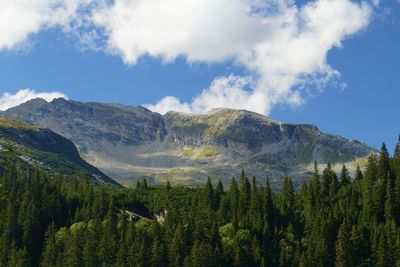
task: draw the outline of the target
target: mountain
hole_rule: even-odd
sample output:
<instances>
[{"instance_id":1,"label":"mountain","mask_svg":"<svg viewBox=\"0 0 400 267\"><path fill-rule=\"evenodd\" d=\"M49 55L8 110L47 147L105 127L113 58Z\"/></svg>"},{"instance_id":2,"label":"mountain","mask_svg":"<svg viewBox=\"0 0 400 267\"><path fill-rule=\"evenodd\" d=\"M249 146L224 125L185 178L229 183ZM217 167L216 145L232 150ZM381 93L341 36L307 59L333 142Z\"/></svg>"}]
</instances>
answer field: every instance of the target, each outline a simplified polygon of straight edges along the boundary
<instances>
[{"instance_id":1,"label":"mountain","mask_svg":"<svg viewBox=\"0 0 400 267\"><path fill-rule=\"evenodd\" d=\"M2 115L49 128L74 142L83 158L117 180L127 183L141 177L147 177L150 182L164 182L168 178L174 183L191 185L203 182L208 175L226 181L238 175L243 167L249 176L270 177L278 182L283 175L288 174L299 180L307 178L314 161L323 164L328 162L335 163L351 162L367 156L373 150L365 144L355 140L351 141L342 137L323 133L315 125L301 124L293 124L277 122L259 114L243 110L223 109L216 109L204 114L187 114L170 112L163 116L141 107L126 106L117 104L87 103L66 100L59 98L49 103L41 99L35 99L3 112Z\"/></svg>"},{"instance_id":2,"label":"mountain","mask_svg":"<svg viewBox=\"0 0 400 267\"><path fill-rule=\"evenodd\" d=\"M27 167L33 165L41 167L51 174L72 175L76 175L88 177L93 183L120 186L119 184L96 168L89 164L81 158L75 146L72 142L48 129L43 128L11 119L0 117L0 168L1 172L8 157L16 157L12 160L18 161L21 166ZM10 154L8 150L10 146L13 147L13 152Z\"/></svg>"}]
</instances>

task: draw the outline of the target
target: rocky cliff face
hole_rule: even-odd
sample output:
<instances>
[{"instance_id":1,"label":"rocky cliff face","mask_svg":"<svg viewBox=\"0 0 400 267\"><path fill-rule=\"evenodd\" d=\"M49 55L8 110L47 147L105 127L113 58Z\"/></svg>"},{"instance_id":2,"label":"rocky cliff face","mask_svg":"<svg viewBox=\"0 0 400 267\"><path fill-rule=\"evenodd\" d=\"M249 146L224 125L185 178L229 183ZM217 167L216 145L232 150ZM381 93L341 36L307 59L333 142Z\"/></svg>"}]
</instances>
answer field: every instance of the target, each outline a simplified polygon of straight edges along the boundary
<instances>
[{"instance_id":1,"label":"rocky cliff face","mask_svg":"<svg viewBox=\"0 0 400 267\"><path fill-rule=\"evenodd\" d=\"M9 119L0 117L0 166L4 166L5 161L9 155L6 148L11 144L14 149L14 160L19 161L23 166L27 167L31 165L37 165L42 167L52 174L65 175L75 175L87 177L95 183L119 186L116 182L94 167L83 160L80 156L78 151L73 143L69 140L55 133L51 130Z\"/></svg>"},{"instance_id":2,"label":"rocky cliff face","mask_svg":"<svg viewBox=\"0 0 400 267\"><path fill-rule=\"evenodd\" d=\"M307 176L309 165L316 161L322 164L327 162L336 163L350 162L366 156L373 150L363 143L323 133L314 125L280 123L259 114L242 110L224 109L216 109L204 114L186 114L170 112L163 116L141 107L135 107L112 104L86 103L57 99L49 103L40 99L36 99L6 111L2 115L47 127L73 141L84 158L114 178L126 181L144 176L155 182L161 182L168 179L176 183L192 185L203 181L209 175L226 180L238 174L243 167L249 175L261 177L268 175L279 180L285 173L301 179Z\"/></svg>"}]
</instances>

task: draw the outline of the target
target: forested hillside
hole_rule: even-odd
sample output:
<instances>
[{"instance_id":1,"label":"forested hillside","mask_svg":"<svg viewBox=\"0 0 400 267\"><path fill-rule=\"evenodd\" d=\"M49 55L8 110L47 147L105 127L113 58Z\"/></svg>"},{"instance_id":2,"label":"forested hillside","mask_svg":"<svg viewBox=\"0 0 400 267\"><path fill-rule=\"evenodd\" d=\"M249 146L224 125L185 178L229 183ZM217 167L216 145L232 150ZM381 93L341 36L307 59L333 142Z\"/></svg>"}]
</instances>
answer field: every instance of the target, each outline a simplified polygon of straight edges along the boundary
<instances>
[{"instance_id":1,"label":"forested hillside","mask_svg":"<svg viewBox=\"0 0 400 267\"><path fill-rule=\"evenodd\" d=\"M167 185L158 187L148 186L145 180L140 181L135 189L120 189L94 185L71 176L68 180L49 176L40 170L22 171L10 160L6 163L4 175L0 181L0 266L216 266L400 266L400 142L391 158L384 144L379 155L370 154L365 172L357 171L355 177L350 177L345 167L339 175L335 174L329 165L323 171L316 168L310 181L304 185L299 192L295 192L290 177L285 178L281 192L271 192L269 182L258 184L256 178L247 177L243 171L238 180L233 179L229 188L223 188L217 177L210 177L205 186L194 189ZM166 210L166 220L157 220L153 214ZM137 212L149 214L142 217L133 217L131 212Z\"/></svg>"}]
</instances>

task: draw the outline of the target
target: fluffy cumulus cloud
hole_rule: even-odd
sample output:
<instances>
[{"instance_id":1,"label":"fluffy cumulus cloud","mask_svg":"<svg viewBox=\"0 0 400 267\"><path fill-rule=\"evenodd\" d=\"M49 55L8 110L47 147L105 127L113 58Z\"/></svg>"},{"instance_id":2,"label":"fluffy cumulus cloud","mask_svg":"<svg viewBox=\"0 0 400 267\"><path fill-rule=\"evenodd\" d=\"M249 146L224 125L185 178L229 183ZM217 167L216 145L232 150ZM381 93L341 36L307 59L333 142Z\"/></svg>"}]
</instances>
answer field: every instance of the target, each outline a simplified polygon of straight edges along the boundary
<instances>
[{"instance_id":1,"label":"fluffy cumulus cloud","mask_svg":"<svg viewBox=\"0 0 400 267\"><path fill-rule=\"evenodd\" d=\"M27 39L30 34L40 31L41 28L59 26L73 31L77 28L91 30L85 35L81 31L77 31L83 42L94 49L99 48L90 41L101 37L102 50L121 57L124 62L130 65L137 64L139 58L146 56L161 58L166 62L172 62L178 57L185 57L189 63L195 62L210 63L229 61L247 70L248 75L244 77L233 74L216 78L212 84L189 102L183 102L173 96L167 96L155 104L145 105L151 109L163 113L170 110L189 112L203 112L215 107L242 108L266 114L277 104L302 105L310 84L321 88L328 82L340 75L339 71L332 69L327 62L327 55L332 48L342 46L342 41L366 28L370 21L374 6L379 4L379 0L314 0L301 5L292 0L97 0L5 0L0 2L0 49L10 49Z\"/></svg>"},{"instance_id":2,"label":"fluffy cumulus cloud","mask_svg":"<svg viewBox=\"0 0 400 267\"><path fill-rule=\"evenodd\" d=\"M167 62L172 61L179 56L185 56L189 62L219 62L229 59L250 71L252 77L238 77L233 75L216 78L210 86L188 103L182 102L176 97L168 96L153 105L146 105L150 109L163 113L169 110L175 110L189 112L202 112L215 107L243 108L266 114L276 103L287 103L291 105L299 105L303 103L304 88L311 83L320 84L338 76L339 72L331 68L327 62L327 54L334 47L340 47L343 40L365 28L370 20L372 9L372 2L356 2L348 0L316 0L299 7L293 1L285 0L260 1L248 0L116 0L111 4L96 11L93 15L93 20L96 25L105 29L109 51L120 55L126 64L135 64L139 58L145 55L161 58Z\"/></svg>"},{"instance_id":3,"label":"fluffy cumulus cloud","mask_svg":"<svg viewBox=\"0 0 400 267\"><path fill-rule=\"evenodd\" d=\"M23 103L32 99L39 98L41 98L47 101L51 101L56 98L63 98L68 99L67 96L59 92L36 92L35 90L29 89L21 89L14 94L6 93L8 92L2 93L4 94L0 96L0 110L4 111L12 107L17 106Z\"/></svg>"},{"instance_id":4,"label":"fluffy cumulus cloud","mask_svg":"<svg viewBox=\"0 0 400 267\"><path fill-rule=\"evenodd\" d=\"M60 27L66 30L71 27L71 23L76 22L79 17L79 8L89 4L92 0L0 0L0 50L10 50L18 47L26 41L27 41L29 36L38 32L43 29L53 27Z\"/></svg>"}]
</instances>

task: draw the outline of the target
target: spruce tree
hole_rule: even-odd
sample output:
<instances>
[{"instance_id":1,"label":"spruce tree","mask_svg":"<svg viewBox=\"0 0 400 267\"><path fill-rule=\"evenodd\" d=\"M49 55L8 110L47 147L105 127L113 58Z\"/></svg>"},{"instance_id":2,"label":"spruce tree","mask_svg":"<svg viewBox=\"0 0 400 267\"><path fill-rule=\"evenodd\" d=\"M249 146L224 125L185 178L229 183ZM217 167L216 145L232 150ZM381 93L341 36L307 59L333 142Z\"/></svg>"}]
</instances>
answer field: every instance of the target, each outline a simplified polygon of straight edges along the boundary
<instances>
[{"instance_id":1,"label":"spruce tree","mask_svg":"<svg viewBox=\"0 0 400 267\"><path fill-rule=\"evenodd\" d=\"M160 237L159 236L155 236L152 247L152 251L151 266L158 267L162 267L167 266L167 259L164 244Z\"/></svg>"},{"instance_id":2,"label":"spruce tree","mask_svg":"<svg viewBox=\"0 0 400 267\"><path fill-rule=\"evenodd\" d=\"M359 165L357 165L355 176L355 180L358 181L362 180L363 178L363 173L362 173Z\"/></svg>"},{"instance_id":3,"label":"spruce tree","mask_svg":"<svg viewBox=\"0 0 400 267\"><path fill-rule=\"evenodd\" d=\"M177 225L175 232L170 244L168 254L168 259L170 266L177 267L181 266L183 262L185 255L185 246L184 241L183 232L182 228L180 224Z\"/></svg>"},{"instance_id":4,"label":"spruce tree","mask_svg":"<svg viewBox=\"0 0 400 267\"><path fill-rule=\"evenodd\" d=\"M348 171L345 165L343 164L341 172L339 181L341 186L345 186L349 184L350 182L350 176Z\"/></svg>"},{"instance_id":5,"label":"spruce tree","mask_svg":"<svg viewBox=\"0 0 400 267\"><path fill-rule=\"evenodd\" d=\"M287 175L284 179L283 183L283 187L281 195L281 213L284 220L283 224L287 226L290 222L293 223L294 219L295 198L294 194L294 190L292 181Z\"/></svg>"},{"instance_id":6,"label":"spruce tree","mask_svg":"<svg viewBox=\"0 0 400 267\"><path fill-rule=\"evenodd\" d=\"M11 247L13 248L11 248L8 261L7 266L18 267L23 267L30 266L28 255L26 249L19 249L14 246Z\"/></svg>"},{"instance_id":7,"label":"spruce tree","mask_svg":"<svg viewBox=\"0 0 400 267\"><path fill-rule=\"evenodd\" d=\"M211 178L208 176L206 184L204 191L204 195L203 199L204 202L204 206L211 210L213 210L216 206L214 198L214 190L211 182Z\"/></svg>"},{"instance_id":8,"label":"spruce tree","mask_svg":"<svg viewBox=\"0 0 400 267\"><path fill-rule=\"evenodd\" d=\"M221 180L219 180L216 187L215 192L215 203L217 210L220 207L222 198L224 195L224 188Z\"/></svg>"},{"instance_id":9,"label":"spruce tree","mask_svg":"<svg viewBox=\"0 0 400 267\"><path fill-rule=\"evenodd\" d=\"M377 169L378 173L377 174L379 179L383 181L386 181L387 176L390 171L390 165L389 154L385 143L383 143L381 149L378 159L377 165Z\"/></svg>"},{"instance_id":10,"label":"spruce tree","mask_svg":"<svg viewBox=\"0 0 400 267\"><path fill-rule=\"evenodd\" d=\"M395 212L394 207L395 209L394 197L395 199L394 190L394 184L391 178L389 177L387 178L386 191L386 195L384 210L384 214L386 221L390 221L394 219Z\"/></svg>"},{"instance_id":11,"label":"spruce tree","mask_svg":"<svg viewBox=\"0 0 400 267\"><path fill-rule=\"evenodd\" d=\"M265 220L266 224L268 228L268 229L273 230L274 226L274 207L272 199L272 193L271 191L269 178L267 177L266 181L265 192L264 202Z\"/></svg>"},{"instance_id":12,"label":"spruce tree","mask_svg":"<svg viewBox=\"0 0 400 267\"><path fill-rule=\"evenodd\" d=\"M239 214L240 218L243 222L246 221L246 217L250 203L250 199L251 185L248 179L243 170L242 171L240 182L240 186L239 205Z\"/></svg>"},{"instance_id":13,"label":"spruce tree","mask_svg":"<svg viewBox=\"0 0 400 267\"><path fill-rule=\"evenodd\" d=\"M238 229L239 211L238 213L239 207L239 192L238 185L235 179L233 177L231 184L229 192L230 206L230 208L232 216L232 221L235 231Z\"/></svg>"},{"instance_id":14,"label":"spruce tree","mask_svg":"<svg viewBox=\"0 0 400 267\"><path fill-rule=\"evenodd\" d=\"M377 174L376 159L375 155L371 153L368 157L367 164L362 184L362 211L363 221L368 222L376 219L376 212L374 209L375 203L379 202L379 200L375 200L373 195L374 191L375 183L377 179Z\"/></svg>"},{"instance_id":15,"label":"spruce tree","mask_svg":"<svg viewBox=\"0 0 400 267\"><path fill-rule=\"evenodd\" d=\"M383 231L382 231L379 236L378 247L377 246L376 257L376 266L379 267L384 267L391 266L390 263L390 259L388 253L389 249L387 239L386 233Z\"/></svg>"},{"instance_id":16,"label":"spruce tree","mask_svg":"<svg viewBox=\"0 0 400 267\"><path fill-rule=\"evenodd\" d=\"M350 236L349 229L347 222L343 222L339 229L338 236L336 243L336 255L335 266L338 267L344 267L351 266L352 261L351 248L349 241Z\"/></svg>"},{"instance_id":17,"label":"spruce tree","mask_svg":"<svg viewBox=\"0 0 400 267\"><path fill-rule=\"evenodd\" d=\"M399 137L395 147L394 157L398 159L400 159L400 134Z\"/></svg>"},{"instance_id":18,"label":"spruce tree","mask_svg":"<svg viewBox=\"0 0 400 267\"><path fill-rule=\"evenodd\" d=\"M51 267L56 266L58 258L58 251L56 243L55 236L57 231L56 227L53 223L51 224L50 224L46 232L44 243L45 244L44 249L42 256L41 262L41 266L46 267Z\"/></svg>"},{"instance_id":19,"label":"spruce tree","mask_svg":"<svg viewBox=\"0 0 400 267\"><path fill-rule=\"evenodd\" d=\"M357 227L353 225L352 227L350 239L349 239L352 258L352 262L349 264L352 266L358 266L362 265L367 262L369 253L369 244L367 240L366 241L362 233Z\"/></svg>"}]
</instances>

